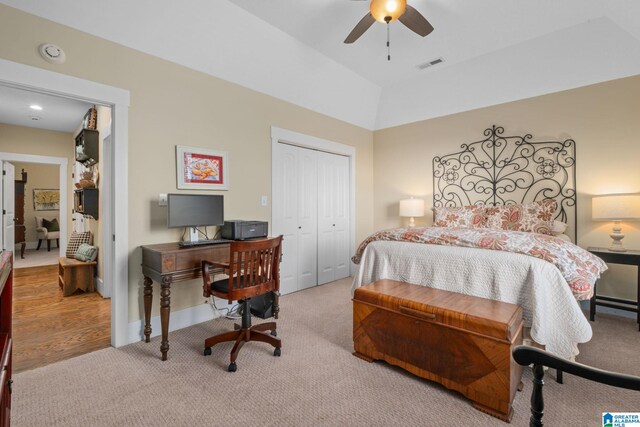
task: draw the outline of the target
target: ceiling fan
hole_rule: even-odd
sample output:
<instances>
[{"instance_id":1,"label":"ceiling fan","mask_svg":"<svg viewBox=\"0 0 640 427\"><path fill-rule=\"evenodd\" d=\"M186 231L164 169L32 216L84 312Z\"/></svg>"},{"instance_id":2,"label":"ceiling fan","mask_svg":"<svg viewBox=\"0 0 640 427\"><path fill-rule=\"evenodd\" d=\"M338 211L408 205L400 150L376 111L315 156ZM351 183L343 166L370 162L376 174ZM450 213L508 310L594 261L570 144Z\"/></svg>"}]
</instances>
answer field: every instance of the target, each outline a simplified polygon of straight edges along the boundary
<instances>
[{"instance_id":1,"label":"ceiling fan","mask_svg":"<svg viewBox=\"0 0 640 427\"><path fill-rule=\"evenodd\" d=\"M370 12L361 19L344 41L345 44L351 44L364 34L369 27L376 21L387 24L387 32L389 23L398 20L408 28L419 35L425 37L433 31L433 27L419 11L407 4L407 0L371 0L369 6ZM389 40L387 40L387 46L389 46Z\"/></svg>"}]
</instances>

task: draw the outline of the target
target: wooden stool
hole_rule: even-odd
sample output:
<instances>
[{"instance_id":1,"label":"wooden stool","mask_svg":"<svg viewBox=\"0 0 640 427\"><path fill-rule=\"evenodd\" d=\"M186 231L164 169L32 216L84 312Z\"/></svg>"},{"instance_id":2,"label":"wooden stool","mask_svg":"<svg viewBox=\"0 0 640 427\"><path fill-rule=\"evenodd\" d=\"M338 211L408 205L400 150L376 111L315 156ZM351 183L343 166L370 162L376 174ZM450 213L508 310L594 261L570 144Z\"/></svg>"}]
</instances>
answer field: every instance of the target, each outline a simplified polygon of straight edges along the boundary
<instances>
[{"instance_id":1,"label":"wooden stool","mask_svg":"<svg viewBox=\"0 0 640 427\"><path fill-rule=\"evenodd\" d=\"M78 288L86 292L94 292L94 267L96 263L95 261L85 262L60 256L59 261L59 285L62 290L65 297L73 294Z\"/></svg>"}]
</instances>

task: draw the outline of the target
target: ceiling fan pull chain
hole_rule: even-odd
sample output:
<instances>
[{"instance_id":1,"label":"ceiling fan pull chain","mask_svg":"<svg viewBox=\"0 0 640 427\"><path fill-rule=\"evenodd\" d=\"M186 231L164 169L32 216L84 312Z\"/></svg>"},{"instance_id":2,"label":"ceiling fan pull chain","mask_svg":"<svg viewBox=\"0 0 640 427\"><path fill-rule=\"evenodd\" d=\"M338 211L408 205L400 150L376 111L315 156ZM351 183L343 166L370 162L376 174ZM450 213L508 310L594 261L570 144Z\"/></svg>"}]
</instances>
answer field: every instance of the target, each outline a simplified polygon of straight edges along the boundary
<instances>
[{"instance_id":1,"label":"ceiling fan pull chain","mask_svg":"<svg viewBox=\"0 0 640 427\"><path fill-rule=\"evenodd\" d=\"M390 61L390 31L389 22L387 22L387 43L388 57L388 61Z\"/></svg>"}]
</instances>

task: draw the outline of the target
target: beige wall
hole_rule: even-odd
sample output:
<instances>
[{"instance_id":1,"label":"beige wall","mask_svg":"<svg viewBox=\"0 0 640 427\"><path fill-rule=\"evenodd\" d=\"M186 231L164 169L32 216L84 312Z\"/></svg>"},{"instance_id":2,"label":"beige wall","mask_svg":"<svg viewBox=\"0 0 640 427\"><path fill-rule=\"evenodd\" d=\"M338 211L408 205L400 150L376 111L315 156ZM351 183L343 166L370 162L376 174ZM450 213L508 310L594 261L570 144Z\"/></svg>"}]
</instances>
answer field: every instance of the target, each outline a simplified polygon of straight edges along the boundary
<instances>
[{"instance_id":1,"label":"beige wall","mask_svg":"<svg viewBox=\"0 0 640 427\"><path fill-rule=\"evenodd\" d=\"M461 144L482 139L482 132L493 124L503 126L507 135L520 135L530 133L537 139L574 139L576 143L578 206L578 244L583 247L592 246L608 246L611 223L591 221L591 195L618 192L640 192L640 173L638 168L640 156L640 121L637 116L640 109L640 76L628 78L429 120L379 131L374 134L374 229L400 226L402 222L398 215L398 201L409 196L424 197L427 209L432 205L432 160L434 156L457 151ZM598 293L635 298L635 269L612 264L598 288ZM640 248L640 223L623 223L624 244L630 248ZM432 217L428 214L416 222L430 224Z\"/></svg>"},{"instance_id":2,"label":"beige wall","mask_svg":"<svg viewBox=\"0 0 640 427\"><path fill-rule=\"evenodd\" d=\"M15 166L16 178L20 178L20 172L23 168L27 174L27 182L25 192L25 207L24 205L26 232L26 241L29 248L38 242L36 231L36 227L35 216L39 216L50 220L56 218L60 221L59 210L55 211L35 211L33 200L33 189L59 189L59 179L60 167L57 165L11 162ZM43 241L41 248L46 248L46 241ZM55 241L50 245L55 249Z\"/></svg>"},{"instance_id":3,"label":"beige wall","mask_svg":"<svg viewBox=\"0 0 640 427\"><path fill-rule=\"evenodd\" d=\"M71 215L73 187L71 177L71 168L74 161L74 144L72 135L68 133L0 124L0 152L46 156L64 158L68 159L66 175L68 179L68 212L67 230L70 234L72 229ZM16 166L16 175L23 167L28 173L27 191L25 197L25 205L33 210L33 188L59 188L59 166L47 166L35 164L22 164L13 162ZM37 174L36 168L42 167L53 168L57 170L54 181L44 182L37 187L33 186L36 178L40 183L41 181L35 174L32 179L32 170ZM33 216L27 209L25 216L25 222L27 226L27 242L35 240L35 232L32 226ZM44 211L45 215L52 212Z\"/></svg>"},{"instance_id":4,"label":"beige wall","mask_svg":"<svg viewBox=\"0 0 640 427\"><path fill-rule=\"evenodd\" d=\"M260 195L267 195L271 201L271 152L270 127L275 126L353 146L357 149L356 182L356 239L361 240L373 230L373 171L372 132L236 85L36 17L0 4L0 40L12 40L12 43L0 43L0 57L9 60L87 79L129 90L131 95L129 115L129 322L143 317L141 262L140 245L178 240L179 231L166 228L166 210L157 206L158 193L176 192L175 159L175 145L183 145L218 149L229 152L231 189L225 193L225 215L229 218L271 220L271 206L260 206ZM202 303L200 282L194 281L175 286L172 295L172 311ZM57 66L46 63L37 55L37 46L46 41L54 41L66 50L67 62ZM158 313L157 298L154 303L154 315Z\"/></svg>"}]
</instances>

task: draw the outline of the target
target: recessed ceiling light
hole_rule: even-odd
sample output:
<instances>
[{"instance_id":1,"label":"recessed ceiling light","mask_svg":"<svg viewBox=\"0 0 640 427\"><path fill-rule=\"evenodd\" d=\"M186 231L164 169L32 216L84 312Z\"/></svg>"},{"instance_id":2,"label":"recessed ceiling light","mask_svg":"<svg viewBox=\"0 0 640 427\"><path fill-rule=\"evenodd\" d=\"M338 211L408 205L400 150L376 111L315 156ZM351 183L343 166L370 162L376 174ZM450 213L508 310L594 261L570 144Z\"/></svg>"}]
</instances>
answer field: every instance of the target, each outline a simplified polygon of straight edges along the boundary
<instances>
[{"instance_id":1,"label":"recessed ceiling light","mask_svg":"<svg viewBox=\"0 0 640 427\"><path fill-rule=\"evenodd\" d=\"M30 108L34 110L39 111L43 110L43 107L39 106L41 105L32 104L34 105L30 105Z\"/></svg>"}]
</instances>

